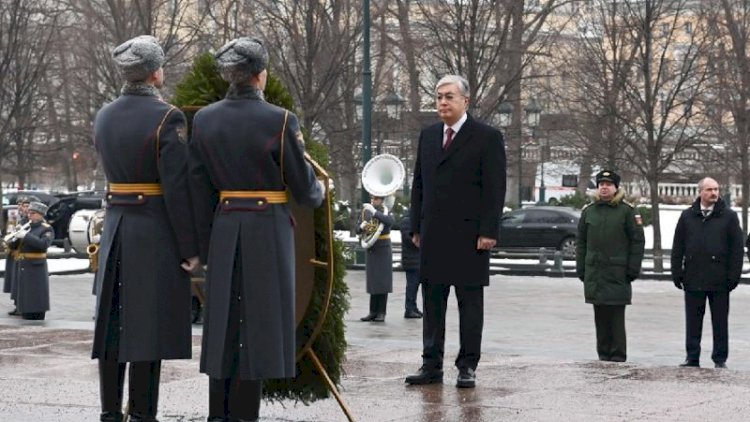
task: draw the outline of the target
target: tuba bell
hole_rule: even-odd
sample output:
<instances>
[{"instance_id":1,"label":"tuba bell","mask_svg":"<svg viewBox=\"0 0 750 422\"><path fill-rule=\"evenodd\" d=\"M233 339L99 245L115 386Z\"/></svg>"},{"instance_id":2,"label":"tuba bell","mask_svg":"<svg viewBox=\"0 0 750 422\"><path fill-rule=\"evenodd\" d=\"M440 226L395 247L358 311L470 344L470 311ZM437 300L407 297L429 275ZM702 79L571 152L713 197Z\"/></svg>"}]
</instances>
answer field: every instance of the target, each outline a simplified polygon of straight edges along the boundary
<instances>
[{"instance_id":1,"label":"tuba bell","mask_svg":"<svg viewBox=\"0 0 750 422\"><path fill-rule=\"evenodd\" d=\"M403 163L396 157L390 154L382 154L374 157L365 164L361 178L363 188L371 195L384 198L384 213L388 215L388 211L393 205L394 201L393 194L402 187L406 175ZM360 237L360 245L367 250L376 242L384 227L382 223L373 216L374 212L371 207L363 206L362 213L362 222Z\"/></svg>"}]
</instances>

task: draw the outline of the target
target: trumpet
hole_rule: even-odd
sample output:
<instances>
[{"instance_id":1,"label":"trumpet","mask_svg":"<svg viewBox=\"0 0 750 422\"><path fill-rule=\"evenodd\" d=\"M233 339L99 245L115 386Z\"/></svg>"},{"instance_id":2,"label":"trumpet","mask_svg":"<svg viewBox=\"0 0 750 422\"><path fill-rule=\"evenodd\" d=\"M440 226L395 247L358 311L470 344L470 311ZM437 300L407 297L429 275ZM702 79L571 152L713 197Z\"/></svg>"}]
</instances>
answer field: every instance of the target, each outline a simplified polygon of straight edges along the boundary
<instances>
[{"instance_id":1,"label":"trumpet","mask_svg":"<svg viewBox=\"0 0 750 422\"><path fill-rule=\"evenodd\" d=\"M10 233L6 235L3 239L3 240L6 244L15 241L20 233L23 232L27 231L30 227L31 222L29 221L23 225L13 232Z\"/></svg>"}]
</instances>

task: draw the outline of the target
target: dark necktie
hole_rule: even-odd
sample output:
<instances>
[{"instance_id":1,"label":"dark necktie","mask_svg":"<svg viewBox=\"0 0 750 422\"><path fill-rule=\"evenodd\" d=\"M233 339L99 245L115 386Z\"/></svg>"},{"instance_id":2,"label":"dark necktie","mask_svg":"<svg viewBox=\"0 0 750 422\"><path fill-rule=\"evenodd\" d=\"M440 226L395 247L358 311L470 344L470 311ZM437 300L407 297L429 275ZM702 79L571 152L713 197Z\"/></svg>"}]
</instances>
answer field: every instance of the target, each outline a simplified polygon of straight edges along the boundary
<instances>
[{"instance_id":1,"label":"dark necktie","mask_svg":"<svg viewBox=\"0 0 750 422\"><path fill-rule=\"evenodd\" d=\"M449 127L446 131L446 141L443 147L443 150L446 151L449 147L453 139L453 135L454 133L453 129Z\"/></svg>"},{"instance_id":2,"label":"dark necktie","mask_svg":"<svg viewBox=\"0 0 750 422\"><path fill-rule=\"evenodd\" d=\"M703 209L702 212L704 218L708 217L711 212L711 210L709 209Z\"/></svg>"}]
</instances>

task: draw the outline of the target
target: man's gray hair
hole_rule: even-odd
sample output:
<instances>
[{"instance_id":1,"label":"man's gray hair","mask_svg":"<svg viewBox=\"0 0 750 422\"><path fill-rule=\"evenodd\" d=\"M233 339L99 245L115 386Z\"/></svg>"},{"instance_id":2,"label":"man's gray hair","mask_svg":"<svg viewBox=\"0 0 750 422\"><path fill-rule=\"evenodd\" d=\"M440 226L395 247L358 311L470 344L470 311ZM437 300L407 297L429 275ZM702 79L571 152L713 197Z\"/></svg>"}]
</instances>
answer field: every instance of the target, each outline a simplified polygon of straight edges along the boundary
<instances>
[{"instance_id":1,"label":"man's gray hair","mask_svg":"<svg viewBox=\"0 0 750 422\"><path fill-rule=\"evenodd\" d=\"M456 85L459 89L462 96L469 97L470 95L470 89L468 81L464 77L457 75L446 75L439 80L436 85L435 89L436 91L441 87L445 85L452 84Z\"/></svg>"},{"instance_id":2,"label":"man's gray hair","mask_svg":"<svg viewBox=\"0 0 750 422\"><path fill-rule=\"evenodd\" d=\"M703 190L705 183L710 180L716 182L718 185L718 181L717 183L716 180L710 177L703 177L698 183L698 188L699 192Z\"/></svg>"}]
</instances>

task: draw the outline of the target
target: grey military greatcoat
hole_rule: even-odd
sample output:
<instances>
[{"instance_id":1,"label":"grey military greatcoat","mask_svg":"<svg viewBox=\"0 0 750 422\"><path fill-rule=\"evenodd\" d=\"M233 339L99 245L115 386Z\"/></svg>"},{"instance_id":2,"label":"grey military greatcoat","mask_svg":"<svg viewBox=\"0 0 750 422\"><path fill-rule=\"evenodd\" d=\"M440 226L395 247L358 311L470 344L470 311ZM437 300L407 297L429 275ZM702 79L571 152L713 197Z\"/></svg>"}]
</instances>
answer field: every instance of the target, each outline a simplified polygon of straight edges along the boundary
<instances>
[{"instance_id":1,"label":"grey military greatcoat","mask_svg":"<svg viewBox=\"0 0 750 422\"><path fill-rule=\"evenodd\" d=\"M40 254L45 254L54 237L54 232L51 226L43 221L31 223L30 230L24 238L14 244L17 249L15 274L16 296L17 308L20 314L45 312L50 309L48 268L46 258L37 256Z\"/></svg>"},{"instance_id":2,"label":"grey military greatcoat","mask_svg":"<svg viewBox=\"0 0 750 422\"><path fill-rule=\"evenodd\" d=\"M316 207L321 203L323 195L311 167L304 159L297 117L283 109L265 102L251 87L244 87L244 91L230 92L225 99L201 109L195 116L191 141L191 184L201 247L201 260L208 263L207 278L207 304L204 323L201 371L213 378L227 378L231 375L230 344L235 337L239 339L239 375L241 379L291 378L295 376L295 288L294 221L287 203L270 203L261 195L249 198L232 198L218 203L215 199L220 191L288 191L300 205ZM239 315L238 322L231 315Z\"/></svg>"},{"instance_id":3,"label":"grey military greatcoat","mask_svg":"<svg viewBox=\"0 0 750 422\"><path fill-rule=\"evenodd\" d=\"M392 250L392 246L390 235L391 228L395 222L392 216L384 213L384 206L376 207L374 218L378 219L383 225L383 229L378 240L372 246L366 250L366 290L368 294L374 295L391 293L393 289Z\"/></svg>"},{"instance_id":4,"label":"grey military greatcoat","mask_svg":"<svg viewBox=\"0 0 750 422\"><path fill-rule=\"evenodd\" d=\"M109 184L160 184L163 195L109 195L100 247L99 266L96 276L97 308L93 358L104 358L109 330L119 330L119 362L191 358L191 295L189 275L180 268L181 261L197 255L197 245L189 200L189 188L187 182L187 145L185 137L186 121L182 112L153 95L123 95L99 111L94 124L94 142ZM113 304L120 307L119 327L111 326L110 319Z\"/></svg>"}]
</instances>

